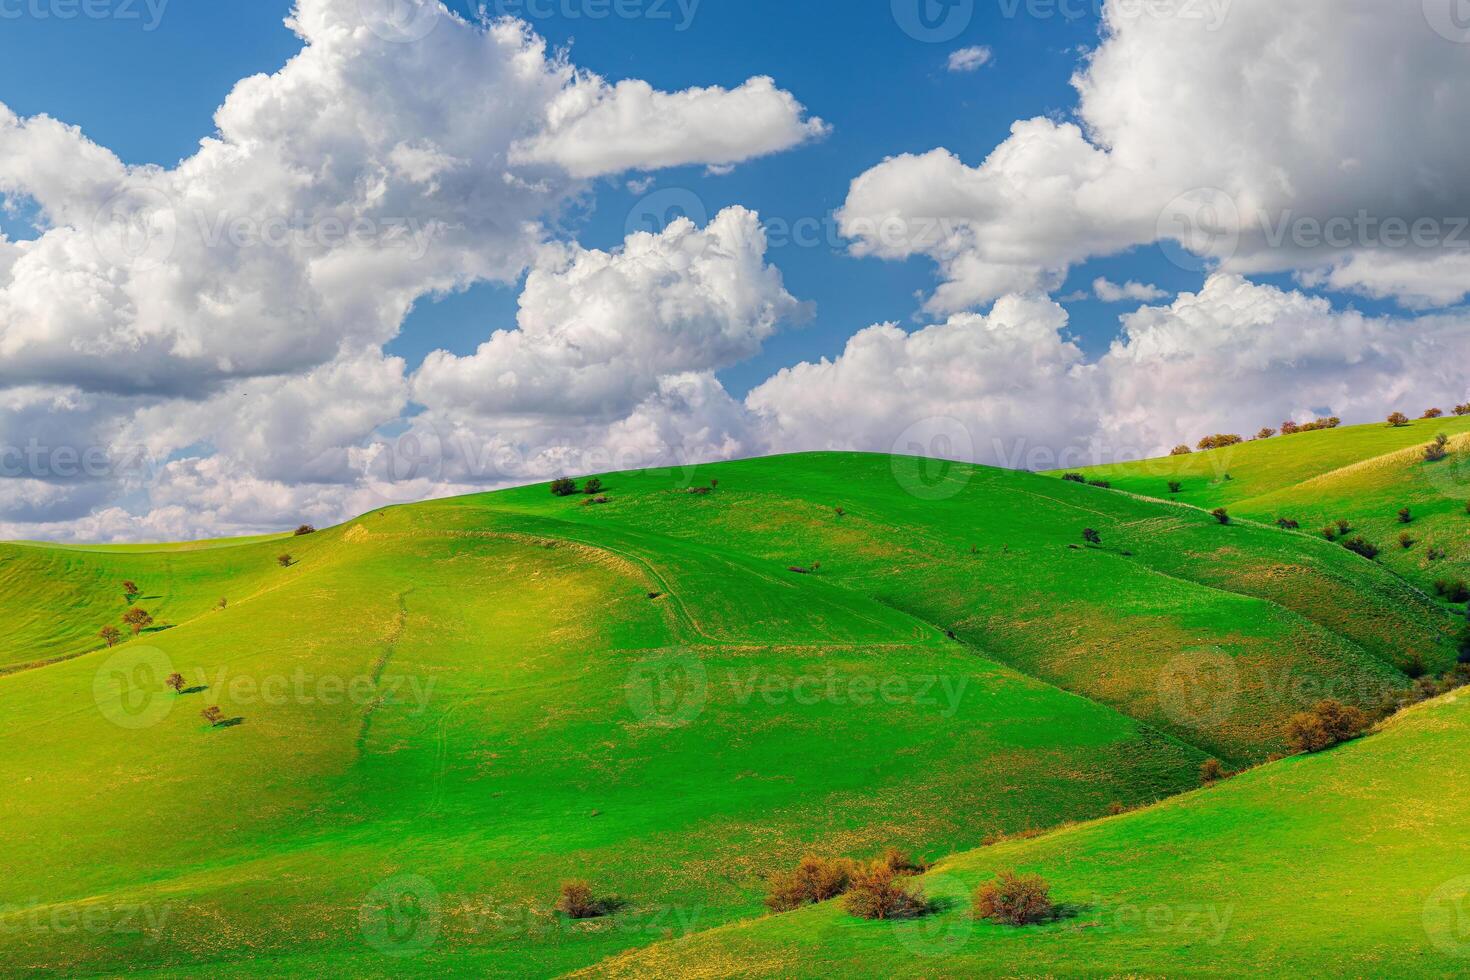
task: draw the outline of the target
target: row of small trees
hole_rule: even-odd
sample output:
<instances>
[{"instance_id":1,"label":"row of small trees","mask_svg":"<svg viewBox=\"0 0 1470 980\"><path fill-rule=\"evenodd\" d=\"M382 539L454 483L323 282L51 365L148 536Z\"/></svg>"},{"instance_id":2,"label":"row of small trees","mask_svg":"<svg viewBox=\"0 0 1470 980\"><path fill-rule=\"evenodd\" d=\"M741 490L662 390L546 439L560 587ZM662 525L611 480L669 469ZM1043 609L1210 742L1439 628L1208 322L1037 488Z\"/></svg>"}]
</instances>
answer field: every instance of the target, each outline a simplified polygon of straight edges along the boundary
<instances>
[{"instance_id":1,"label":"row of small trees","mask_svg":"<svg viewBox=\"0 0 1470 980\"><path fill-rule=\"evenodd\" d=\"M1339 427L1343 423L1339 417L1331 416L1304 423L1289 420L1282 422L1279 430L1267 427L1260 429L1254 438L1258 440L1270 439L1279 434L1284 436ZM1240 434L1216 434L1203 437L1193 449L1186 444L1177 445L1170 453L1175 456L1192 454L1195 450L1206 451L1242 444L1245 440ZM1411 419L1402 412L1394 411L1386 420L1391 427L1402 427L1410 424ZM1420 420L1431 420L1443 417L1446 413L1438 407L1426 410ZM1470 416L1470 403L1455 406L1453 411L1456 416Z\"/></svg>"}]
</instances>

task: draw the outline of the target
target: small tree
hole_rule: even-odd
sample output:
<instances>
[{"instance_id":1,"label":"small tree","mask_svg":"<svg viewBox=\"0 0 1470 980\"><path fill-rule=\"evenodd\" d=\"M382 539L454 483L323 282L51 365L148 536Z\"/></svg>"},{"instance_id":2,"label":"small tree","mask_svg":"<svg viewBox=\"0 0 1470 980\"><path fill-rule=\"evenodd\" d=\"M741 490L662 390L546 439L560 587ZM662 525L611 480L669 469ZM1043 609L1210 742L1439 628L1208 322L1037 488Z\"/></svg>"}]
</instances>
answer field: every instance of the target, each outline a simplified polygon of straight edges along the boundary
<instances>
[{"instance_id":1,"label":"small tree","mask_svg":"<svg viewBox=\"0 0 1470 980\"><path fill-rule=\"evenodd\" d=\"M1335 522L1339 534L1346 535L1352 531L1352 525L1347 519L1339 519Z\"/></svg>"},{"instance_id":2,"label":"small tree","mask_svg":"<svg viewBox=\"0 0 1470 980\"><path fill-rule=\"evenodd\" d=\"M1445 433L1437 434L1435 441L1424 448L1423 452L1426 462L1439 462L1448 457L1448 444L1449 438Z\"/></svg>"},{"instance_id":3,"label":"small tree","mask_svg":"<svg viewBox=\"0 0 1470 980\"><path fill-rule=\"evenodd\" d=\"M587 919L599 917L606 912L605 904L595 899L591 886L585 881L576 880L563 883L560 890L560 896L556 905L557 911L571 919Z\"/></svg>"},{"instance_id":4,"label":"small tree","mask_svg":"<svg viewBox=\"0 0 1470 980\"><path fill-rule=\"evenodd\" d=\"M99 636L103 639L108 648L114 647L121 637L121 633L116 626L108 625L102 628L99 632Z\"/></svg>"},{"instance_id":5,"label":"small tree","mask_svg":"<svg viewBox=\"0 0 1470 980\"><path fill-rule=\"evenodd\" d=\"M1085 476L1080 473L1065 473L1062 478L1064 482L1072 482L1080 484L1084 484L1087 482Z\"/></svg>"},{"instance_id":6,"label":"small tree","mask_svg":"<svg viewBox=\"0 0 1470 980\"><path fill-rule=\"evenodd\" d=\"M153 617L141 608L132 607L122 617L123 623L131 628L132 633L136 636L144 629L153 624Z\"/></svg>"},{"instance_id":7,"label":"small tree","mask_svg":"<svg viewBox=\"0 0 1470 980\"><path fill-rule=\"evenodd\" d=\"M845 516L846 512L844 508L840 506L834 508L835 515L840 519Z\"/></svg>"},{"instance_id":8,"label":"small tree","mask_svg":"<svg viewBox=\"0 0 1470 980\"><path fill-rule=\"evenodd\" d=\"M1457 405L1454 409L1454 414L1457 416L1465 416L1470 415L1470 403Z\"/></svg>"},{"instance_id":9,"label":"small tree","mask_svg":"<svg viewBox=\"0 0 1470 980\"><path fill-rule=\"evenodd\" d=\"M1049 885L1038 875L1018 875L1010 871L1002 871L994 881L981 885L974 893L972 899L974 917L1013 926L1021 926L1039 923L1049 919L1056 913L1049 895Z\"/></svg>"},{"instance_id":10,"label":"small tree","mask_svg":"<svg viewBox=\"0 0 1470 980\"><path fill-rule=\"evenodd\" d=\"M1282 517L1277 520L1278 527L1287 530L1298 530L1300 527L1300 522L1294 519Z\"/></svg>"},{"instance_id":11,"label":"small tree","mask_svg":"<svg viewBox=\"0 0 1470 980\"><path fill-rule=\"evenodd\" d=\"M1276 430L1268 427L1263 427L1256 435L1256 440L1266 440L1276 436Z\"/></svg>"},{"instance_id":12,"label":"small tree","mask_svg":"<svg viewBox=\"0 0 1470 980\"><path fill-rule=\"evenodd\" d=\"M577 485L575 481L567 478L560 478L553 481L550 485L550 492L554 495L560 497L565 497L573 495L577 492Z\"/></svg>"},{"instance_id":13,"label":"small tree","mask_svg":"<svg viewBox=\"0 0 1470 980\"><path fill-rule=\"evenodd\" d=\"M176 694L182 692L185 683L185 679L181 673L174 672L166 680L167 685L174 690Z\"/></svg>"},{"instance_id":14,"label":"small tree","mask_svg":"<svg viewBox=\"0 0 1470 980\"><path fill-rule=\"evenodd\" d=\"M294 532L294 536L303 536L316 533L316 528L310 524L301 524Z\"/></svg>"},{"instance_id":15,"label":"small tree","mask_svg":"<svg viewBox=\"0 0 1470 980\"><path fill-rule=\"evenodd\" d=\"M1417 541L1410 532L1404 532L1399 535L1398 541L1404 550L1408 550L1412 548Z\"/></svg>"},{"instance_id":16,"label":"small tree","mask_svg":"<svg viewBox=\"0 0 1470 980\"><path fill-rule=\"evenodd\" d=\"M1217 759L1211 758L1204 761L1200 767L1200 774L1201 782L1206 785L1213 784L1223 778L1223 771L1220 763Z\"/></svg>"},{"instance_id":17,"label":"small tree","mask_svg":"<svg viewBox=\"0 0 1470 980\"><path fill-rule=\"evenodd\" d=\"M1173 448L1170 452L1170 456L1178 456L1189 455L1193 453L1193 450L1188 445L1180 444Z\"/></svg>"},{"instance_id":18,"label":"small tree","mask_svg":"<svg viewBox=\"0 0 1470 980\"><path fill-rule=\"evenodd\" d=\"M1168 488L1170 494L1179 494L1182 490L1182 482L1178 481L1168 481Z\"/></svg>"},{"instance_id":19,"label":"small tree","mask_svg":"<svg viewBox=\"0 0 1470 980\"><path fill-rule=\"evenodd\" d=\"M221 611L226 609L228 605L228 599L222 596L217 603L216 608Z\"/></svg>"},{"instance_id":20,"label":"small tree","mask_svg":"<svg viewBox=\"0 0 1470 980\"><path fill-rule=\"evenodd\" d=\"M1361 536L1357 536L1343 543L1345 548L1370 560L1376 559L1379 554L1379 548Z\"/></svg>"},{"instance_id":21,"label":"small tree","mask_svg":"<svg viewBox=\"0 0 1470 980\"><path fill-rule=\"evenodd\" d=\"M1083 532L1084 539L1088 544L1095 545L1100 545L1102 542L1100 532L1092 528L1086 528Z\"/></svg>"},{"instance_id":22,"label":"small tree","mask_svg":"<svg viewBox=\"0 0 1470 980\"><path fill-rule=\"evenodd\" d=\"M1282 423L1280 427L1280 431L1282 435L1287 435L1296 434L1301 431L1301 426L1293 420L1287 420Z\"/></svg>"},{"instance_id":23,"label":"small tree","mask_svg":"<svg viewBox=\"0 0 1470 980\"><path fill-rule=\"evenodd\" d=\"M856 917L873 920L887 920L916 918L928 911L928 903L921 889L907 880L881 860L856 869L852 875L850 887L844 898L844 905L847 911Z\"/></svg>"},{"instance_id":24,"label":"small tree","mask_svg":"<svg viewBox=\"0 0 1470 980\"><path fill-rule=\"evenodd\" d=\"M1339 535L1338 528L1334 525L1329 524L1322 529L1322 533L1326 540L1331 541L1335 541Z\"/></svg>"},{"instance_id":25,"label":"small tree","mask_svg":"<svg viewBox=\"0 0 1470 980\"><path fill-rule=\"evenodd\" d=\"M220 707L216 706L209 706L201 710L201 717L212 727L218 727L223 719L223 713Z\"/></svg>"},{"instance_id":26,"label":"small tree","mask_svg":"<svg viewBox=\"0 0 1470 980\"><path fill-rule=\"evenodd\" d=\"M1410 421L1408 417L1401 412L1395 411L1387 418L1387 424L1391 427L1403 427L1409 425Z\"/></svg>"},{"instance_id":27,"label":"small tree","mask_svg":"<svg viewBox=\"0 0 1470 980\"><path fill-rule=\"evenodd\" d=\"M1412 510L1408 507L1403 507L1397 513L1397 519L1399 523L1406 524L1412 523L1413 519Z\"/></svg>"},{"instance_id":28,"label":"small tree","mask_svg":"<svg viewBox=\"0 0 1470 980\"><path fill-rule=\"evenodd\" d=\"M1444 411L1439 408L1436 407L1426 410L1421 418L1427 420L1437 419L1443 417Z\"/></svg>"},{"instance_id":29,"label":"small tree","mask_svg":"<svg viewBox=\"0 0 1470 980\"><path fill-rule=\"evenodd\" d=\"M293 562L293 556L288 553L283 553L277 557L278 564L282 567L289 567Z\"/></svg>"},{"instance_id":30,"label":"small tree","mask_svg":"<svg viewBox=\"0 0 1470 980\"><path fill-rule=\"evenodd\" d=\"M588 480L584 486L583 491L586 495L595 496L601 493L603 489L603 484L600 479L594 478Z\"/></svg>"},{"instance_id":31,"label":"small tree","mask_svg":"<svg viewBox=\"0 0 1470 980\"><path fill-rule=\"evenodd\" d=\"M1217 508L1210 513L1221 525L1228 525L1231 521L1228 511L1223 508Z\"/></svg>"},{"instance_id":32,"label":"small tree","mask_svg":"<svg viewBox=\"0 0 1470 980\"><path fill-rule=\"evenodd\" d=\"M712 489L718 489L720 483L719 479L715 478L710 480L710 485Z\"/></svg>"}]
</instances>

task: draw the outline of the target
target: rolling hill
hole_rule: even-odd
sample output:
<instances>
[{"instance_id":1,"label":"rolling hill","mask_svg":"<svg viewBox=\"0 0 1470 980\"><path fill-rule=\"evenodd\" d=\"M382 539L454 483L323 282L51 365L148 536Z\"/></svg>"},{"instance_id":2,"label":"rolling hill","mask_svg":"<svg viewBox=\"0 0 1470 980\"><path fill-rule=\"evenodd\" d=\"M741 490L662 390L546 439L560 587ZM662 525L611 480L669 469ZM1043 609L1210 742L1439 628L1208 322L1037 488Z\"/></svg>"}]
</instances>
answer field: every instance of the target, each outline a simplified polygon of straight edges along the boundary
<instances>
[{"instance_id":1,"label":"rolling hill","mask_svg":"<svg viewBox=\"0 0 1470 980\"><path fill-rule=\"evenodd\" d=\"M941 910L929 918L906 922L867 922L845 915L835 902L732 926L632 953L577 975L587 977L778 977L1201 976L1439 977L1464 975L1470 944L1464 908L1470 897L1470 841L1463 829L1470 807L1470 765L1462 748L1470 733L1470 700L1454 695L1401 713L1381 733L1323 754L1287 759L1144 810L1062 829L1039 838L1005 842L947 859L920 880ZM1003 869L1044 875L1064 913L1054 922L1020 928L973 920L970 893Z\"/></svg>"},{"instance_id":2,"label":"rolling hill","mask_svg":"<svg viewBox=\"0 0 1470 980\"><path fill-rule=\"evenodd\" d=\"M766 876L811 850L860 855L898 844L930 859L1189 791L1206 757L1245 767L1281 750L1284 719L1326 693L1369 706L1411 684L1405 670L1442 671L1455 661L1457 626L1445 609L1398 575L1322 539L1243 522L1223 527L1199 509L1022 473L897 457L821 454L602 476L602 494L555 497L543 486L386 509L308 536L148 548L0 547L0 608L13 628L0 641L0 780L20 790L0 798L0 842L9 857L0 896L0 961L33 976L150 972L159 975L560 975L662 940L758 915ZM575 924L550 913L559 882L583 877L618 902L613 916ZM156 624L113 650L98 649L97 629L126 611L120 581L134 579ZM221 726L200 719L208 706L221 708Z\"/></svg>"},{"instance_id":3,"label":"rolling hill","mask_svg":"<svg viewBox=\"0 0 1470 980\"><path fill-rule=\"evenodd\" d=\"M1193 454L1080 470L1088 478L1108 481L1119 490L1209 509L1224 506L1236 517L1269 524L1284 518L1298 522L1302 533L1320 537L1323 528L1345 519L1353 529L1345 537L1362 536L1380 548L1379 561L1429 591L1441 578L1466 578L1470 572L1470 416L1414 421L1400 428L1377 424L1299 433ZM1441 433L1449 437L1445 460L1428 462L1423 451ZM1401 523L1398 511L1409 507L1411 523ZM1399 537L1407 532L1413 540L1410 548L1401 547ZM1170 493L1170 481L1181 483L1180 493ZM1433 548L1443 553L1443 558L1431 558Z\"/></svg>"}]
</instances>

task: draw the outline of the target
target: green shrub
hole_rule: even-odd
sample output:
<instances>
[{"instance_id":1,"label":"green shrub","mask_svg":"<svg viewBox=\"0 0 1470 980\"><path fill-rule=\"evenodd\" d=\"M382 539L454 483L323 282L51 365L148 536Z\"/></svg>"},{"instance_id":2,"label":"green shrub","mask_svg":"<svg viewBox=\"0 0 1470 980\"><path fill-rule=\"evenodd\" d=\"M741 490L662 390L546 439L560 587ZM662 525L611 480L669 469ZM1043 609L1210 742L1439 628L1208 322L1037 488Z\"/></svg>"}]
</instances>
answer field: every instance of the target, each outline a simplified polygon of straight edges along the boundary
<instances>
[{"instance_id":1,"label":"green shrub","mask_svg":"<svg viewBox=\"0 0 1470 980\"><path fill-rule=\"evenodd\" d=\"M1067 482L1073 482L1081 484L1085 484L1087 482L1085 476L1079 473L1068 473L1063 475L1062 479Z\"/></svg>"},{"instance_id":2,"label":"green shrub","mask_svg":"<svg viewBox=\"0 0 1470 980\"><path fill-rule=\"evenodd\" d=\"M577 485L575 481L567 478L560 478L553 481L550 485L550 492L554 495L560 497L566 497L577 493Z\"/></svg>"},{"instance_id":3,"label":"green shrub","mask_svg":"<svg viewBox=\"0 0 1470 980\"><path fill-rule=\"evenodd\" d=\"M1171 494L1179 494L1182 490L1182 483L1179 481L1169 481L1168 485L1168 489Z\"/></svg>"},{"instance_id":4,"label":"green shrub","mask_svg":"<svg viewBox=\"0 0 1470 980\"><path fill-rule=\"evenodd\" d=\"M583 493L589 496L595 496L601 493L603 489L603 484L601 480L596 478L592 478L587 481L583 488Z\"/></svg>"},{"instance_id":5,"label":"green shrub","mask_svg":"<svg viewBox=\"0 0 1470 980\"><path fill-rule=\"evenodd\" d=\"M1370 560L1376 559L1380 553L1378 547L1361 536L1358 536L1343 543L1345 548Z\"/></svg>"}]
</instances>

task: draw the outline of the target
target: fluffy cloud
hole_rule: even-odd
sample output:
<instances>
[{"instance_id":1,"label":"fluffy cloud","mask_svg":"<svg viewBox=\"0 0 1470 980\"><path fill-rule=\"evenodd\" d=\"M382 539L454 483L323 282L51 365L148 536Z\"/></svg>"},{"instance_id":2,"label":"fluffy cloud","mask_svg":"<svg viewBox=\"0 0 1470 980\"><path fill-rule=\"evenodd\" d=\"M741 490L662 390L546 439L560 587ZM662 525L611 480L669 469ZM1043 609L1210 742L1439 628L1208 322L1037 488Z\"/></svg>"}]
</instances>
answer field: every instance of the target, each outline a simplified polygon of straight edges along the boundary
<instances>
[{"instance_id":1,"label":"fluffy cloud","mask_svg":"<svg viewBox=\"0 0 1470 980\"><path fill-rule=\"evenodd\" d=\"M1470 46L1449 43L1427 25L1416 0L1309 0L1285 5L1269 0L1237 0L1222 10L1192 2L1140 5L1109 1L1105 9L1105 38L1076 78L1079 125L1042 118L1018 122L1010 138L976 167L943 150L891 158L854 180L840 218L858 253L893 259L924 254L938 263L944 281L926 304L938 314L988 302L1008 292L1056 288L1072 264L1141 244L1168 240L1236 272L1299 270L1330 278L1334 286L1401 298L1412 304L1456 302L1466 294L1465 259L1470 240L1462 219L1470 210Z\"/></svg>"},{"instance_id":2,"label":"fluffy cloud","mask_svg":"<svg viewBox=\"0 0 1470 980\"><path fill-rule=\"evenodd\" d=\"M655 391L661 377L692 371L716 370L753 356L780 321L799 313L799 304L785 291L779 271L765 264L766 238L756 215L739 207L719 213L704 230L685 219L676 220L662 234L633 233L615 254L563 245L546 249L533 267L521 296L517 330L498 332L471 357L458 357L442 351L430 355L414 377L415 400L432 409L496 416L621 418Z\"/></svg>"},{"instance_id":3,"label":"fluffy cloud","mask_svg":"<svg viewBox=\"0 0 1470 980\"><path fill-rule=\"evenodd\" d=\"M734 91L712 86L673 93L657 92L644 81L628 80L612 86L590 74L564 90L546 109L543 131L513 147L512 160L518 163L554 163L575 177L594 177L617 172L672 167L696 163L722 167L789 148L827 134L829 128L820 118L805 118L804 108L788 93L778 90L771 77L752 78Z\"/></svg>"},{"instance_id":4,"label":"fluffy cloud","mask_svg":"<svg viewBox=\"0 0 1470 980\"><path fill-rule=\"evenodd\" d=\"M766 77L735 86L660 93L641 81L610 82L579 71L516 20L469 24L430 0L383 6L351 0L299 0L288 21L303 48L280 70L239 81L215 115L217 131L176 167L130 166L71 127L44 116L21 118L0 104L0 198L35 206L38 233L32 241L0 241L0 392L27 392L24 404L0 397L0 434L9 448L39 437L51 453L96 450L110 461L141 446L150 463L147 479L122 478L114 461L70 481L32 462L0 486L0 518L14 531L31 522L45 533L151 481L143 507L195 507L195 518L167 517L170 538L201 531L213 514L221 531L262 527L293 511L349 506L384 458L376 431L400 418L411 390L402 362L382 354L416 299L486 281L514 282L531 266L520 328L487 344L505 363L439 361L419 378L425 398L455 401L453 386L516 376L522 396L507 400L496 386L455 406L468 412L527 411L534 396L561 388L606 426L659 395L664 376L708 371L751 353L793 303L760 259L765 245L753 216L732 216L708 230L635 243L618 258L554 243L562 215L586 197L592 176L684 164L727 166L820 136L827 128ZM114 507L105 521L76 522L76 532L154 533L159 528ZM637 378L621 374L640 352L651 359ZM659 332L636 335L646 314ZM628 307L639 290L660 297ZM617 307L624 319L597 316Z\"/></svg>"},{"instance_id":5,"label":"fluffy cloud","mask_svg":"<svg viewBox=\"0 0 1470 980\"><path fill-rule=\"evenodd\" d=\"M1462 366L1470 359L1470 320L1449 316L1403 320L1335 310L1327 300L1219 273L1197 293L1183 293L1167 306L1145 307L1123 317L1120 337L1103 356L1089 364L1066 336L1067 312L1046 298L1004 297L987 316L957 314L940 324L909 334L889 324L858 332L838 359L783 370L748 397L748 405L767 428L765 439L777 449L857 449L890 451L908 429L931 430L935 419L955 420L944 430L957 457L1012 467L1044 468L1161 454L1177 443L1214 431L1254 432L1260 426L1329 412L1357 422L1380 417L1394 405L1414 410L1446 399L1463 400L1468 390Z\"/></svg>"}]
</instances>

